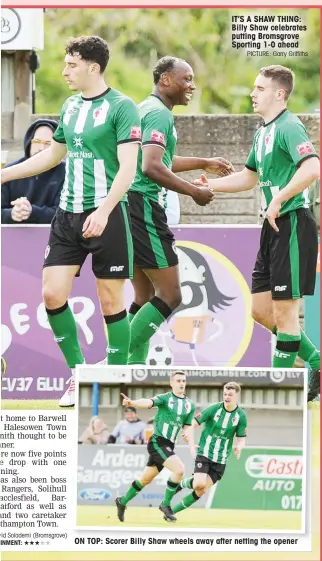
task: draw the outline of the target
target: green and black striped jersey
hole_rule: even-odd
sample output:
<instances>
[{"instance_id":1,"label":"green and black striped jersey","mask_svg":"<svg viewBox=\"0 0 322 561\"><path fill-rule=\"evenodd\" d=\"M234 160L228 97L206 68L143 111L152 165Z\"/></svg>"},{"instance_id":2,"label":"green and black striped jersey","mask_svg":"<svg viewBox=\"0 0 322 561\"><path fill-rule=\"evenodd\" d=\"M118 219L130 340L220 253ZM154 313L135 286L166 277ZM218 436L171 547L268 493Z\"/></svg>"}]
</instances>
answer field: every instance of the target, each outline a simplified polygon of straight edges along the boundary
<instances>
[{"instance_id":1,"label":"green and black striped jersey","mask_svg":"<svg viewBox=\"0 0 322 561\"><path fill-rule=\"evenodd\" d=\"M226 411L223 401L210 406L202 411L201 414L194 417L199 424L205 423L200 438L198 450L198 455L204 456L214 462L218 463L225 464L232 450L234 436L241 437L246 436L247 430L247 418L244 410L238 406L232 411Z\"/></svg>"},{"instance_id":2,"label":"green and black striped jersey","mask_svg":"<svg viewBox=\"0 0 322 561\"><path fill-rule=\"evenodd\" d=\"M171 392L157 395L153 399L153 406L159 408L154 419L154 436L157 436L165 438L173 443L175 442L182 427L186 425L191 425L194 417L195 409L195 404L185 396L181 398L176 396Z\"/></svg>"},{"instance_id":3,"label":"green and black striped jersey","mask_svg":"<svg viewBox=\"0 0 322 561\"><path fill-rule=\"evenodd\" d=\"M286 109L271 121L258 129L255 134L252 147L246 163L246 168L257 172L259 185L261 192L261 208L263 215L276 194L288 185L303 161L308 158L318 156L310 140L303 124L297 116ZM309 205L308 188L282 203L280 215Z\"/></svg>"},{"instance_id":4,"label":"green and black striped jersey","mask_svg":"<svg viewBox=\"0 0 322 561\"><path fill-rule=\"evenodd\" d=\"M54 135L54 141L66 144L67 148L66 171L65 180L61 194L60 205L62 209L70 212L77 213L97 208L105 199L119 169L117 150L119 144L132 142L136 143L141 142L141 136L140 119L136 105L132 100L117 90L109 88L103 94L91 99L83 98L81 94L74 95L67 99L62 108L58 127ZM122 200L126 200L126 194Z\"/></svg>"},{"instance_id":5,"label":"green and black striped jersey","mask_svg":"<svg viewBox=\"0 0 322 561\"><path fill-rule=\"evenodd\" d=\"M177 142L177 136L173 114L158 96L152 94L138 105L139 114L141 119L142 137L142 151L145 146L152 145L159 146L163 151L163 156L162 160L165 166L171 170ZM162 208L166 208L167 204L167 189L142 173L142 153L141 149L138 158L138 163L136 175L130 189L144 195L149 199L159 203Z\"/></svg>"}]
</instances>

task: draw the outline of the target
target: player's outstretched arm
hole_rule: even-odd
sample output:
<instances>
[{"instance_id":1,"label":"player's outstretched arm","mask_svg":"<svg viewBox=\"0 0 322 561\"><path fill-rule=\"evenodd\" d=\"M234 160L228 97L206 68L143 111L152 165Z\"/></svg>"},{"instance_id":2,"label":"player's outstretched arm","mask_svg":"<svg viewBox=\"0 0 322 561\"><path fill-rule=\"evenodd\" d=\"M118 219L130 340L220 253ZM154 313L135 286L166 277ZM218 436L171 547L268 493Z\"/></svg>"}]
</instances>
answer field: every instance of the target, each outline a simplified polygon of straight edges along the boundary
<instances>
[{"instance_id":1,"label":"player's outstretched arm","mask_svg":"<svg viewBox=\"0 0 322 561\"><path fill-rule=\"evenodd\" d=\"M213 195L209 188L206 186L199 187L179 177L174 173L164 164L162 159L164 152L162 147L154 145L142 146L142 170L145 175L158 184L170 190L178 193L187 195L192 197L197 205L204 206L211 202Z\"/></svg>"},{"instance_id":2,"label":"player's outstretched arm","mask_svg":"<svg viewBox=\"0 0 322 561\"><path fill-rule=\"evenodd\" d=\"M21 163L2 169L1 174L1 184L9 181L28 177L39 174L58 165L62 161L66 154L66 145L52 140L50 147L31 157Z\"/></svg>"},{"instance_id":3,"label":"player's outstretched arm","mask_svg":"<svg viewBox=\"0 0 322 561\"><path fill-rule=\"evenodd\" d=\"M153 407L153 400L144 398L136 400L132 400L125 395L126 394L120 393L123 398L122 406L131 406L141 408L149 408Z\"/></svg>"},{"instance_id":4,"label":"player's outstretched arm","mask_svg":"<svg viewBox=\"0 0 322 561\"><path fill-rule=\"evenodd\" d=\"M235 171L233 165L229 161L224 158L219 157L209 158L190 157L174 156L172 163L172 172L177 173L196 170L201 169L208 173L212 173L221 176L225 176L230 174Z\"/></svg>"},{"instance_id":5,"label":"player's outstretched arm","mask_svg":"<svg viewBox=\"0 0 322 561\"><path fill-rule=\"evenodd\" d=\"M242 171L234 173L226 177L215 179L210 179L203 175L193 183L200 185L207 186L214 192L233 193L245 191L253 189L256 185L258 181L258 177L256 172L249 169L245 167Z\"/></svg>"}]
</instances>

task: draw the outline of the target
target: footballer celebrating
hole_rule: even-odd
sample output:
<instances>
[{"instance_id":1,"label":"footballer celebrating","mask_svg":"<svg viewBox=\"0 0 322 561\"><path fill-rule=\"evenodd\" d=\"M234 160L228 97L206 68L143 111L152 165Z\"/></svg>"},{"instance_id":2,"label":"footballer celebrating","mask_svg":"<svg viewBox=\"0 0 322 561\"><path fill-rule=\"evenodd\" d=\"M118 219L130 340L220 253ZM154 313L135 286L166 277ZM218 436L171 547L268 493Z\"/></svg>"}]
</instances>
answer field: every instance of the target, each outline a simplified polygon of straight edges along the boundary
<instances>
[{"instance_id":1,"label":"footballer celebrating","mask_svg":"<svg viewBox=\"0 0 322 561\"><path fill-rule=\"evenodd\" d=\"M178 486L177 491L185 488L192 489L192 493L188 495L172 509L174 515L194 504L209 488L220 480L224 474L227 461L233 449L238 460L245 443L245 439L247 431L247 418L245 412L238 404L241 391L240 385L234 382L228 382L223 389L223 401L209 406L196 416L193 422L193 428L197 426L203 426L195 461L194 475L183 479ZM165 513L164 520L172 521Z\"/></svg>"},{"instance_id":2,"label":"footballer celebrating","mask_svg":"<svg viewBox=\"0 0 322 561\"><path fill-rule=\"evenodd\" d=\"M133 269L133 249L128 214L127 191L135 175L140 139L140 120L135 103L128 97L107 85L104 78L104 72L109 60L109 47L102 38L95 36L83 36L68 41L65 51L65 66L62 73L70 89L76 93L67 99L62 108L58 127L49 148L22 163L2 170L2 182L36 175L54 167L67 155L65 181L62 189L58 211L52 221L48 245L45 252L43 275L43 298L50 326L72 374L69 387L59 402L60 407L75 406L75 391L74 368L85 361L78 339L76 322L68 303L74 277L79 275L82 266L88 254L92 254L92 269L96 279L97 291L108 334L107 364L127 364L130 339L130 328L124 300L124 279L131 278Z\"/></svg>"},{"instance_id":3,"label":"footballer celebrating","mask_svg":"<svg viewBox=\"0 0 322 561\"><path fill-rule=\"evenodd\" d=\"M123 394L123 406L132 406L140 408L148 408L157 407L157 413L154 419L154 434L150 437L147 447L149 455L148 461L140 479L133 482L131 486L125 495L116 499L118 519L123 522L126 505L147 485L155 478L165 466L172 474L167 483L164 499L159 508L164 514L167 520L172 521L176 520L170 507L170 502L175 493L184 473L184 465L174 451L175 443L181 429L183 429L186 440L190 446L192 455L195 456L195 448L192 433L192 423L195 411L195 404L185 396L186 381L185 372L173 371L170 377L170 384L172 391L164 394L160 394L150 399L131 400Z\"/></svg>"},{"instance_id":4,"label":"footballer celebrating","mask_svg":"<svg viewBox=\"0 0 322 561\"><path fill-rule=\"evenodd\" d=\"M197 205L204 206L212 202L213 194L207 187L197 186L175 174L181 172L199 169L222 176L232 173L234 169L230 162L222 158L181 157L175 155L177 140L177 134L172 111L175 106L181 105L186 106L191 100L195 89L193 68L185 61L172 56L165 56L158 61L153 71L154 90L138 107L141 120L142 136L142 148L139 152L137 171L134 181L129 190L129 203L132 227L134 251L134 275L132 283L135 291L134 299L129 311L131 326L131 338L129 364L145 364L149 346L149 340L159 327L181 303L181 293L178 262L174 236L168 226L165 210L167 205L167 191L171 190L191 197Z\"/></svg>"},{"instance_id":5,"label":"footballer celebrating","mask_svg":"<svg viewBox=\"0 0 322 561\"><path fill-rule=\"evenodd\" d=\"M252 147L243 170L229 177L208 180L203 176L195 183L207 185L215 192L232 193L249 190L260 184L262 214L265 218L261 234L260 246L252 276L252 313L253 319L278 336L273 361L273 368L292 368L297 355L310 365L311 373L308 396L308 401L313 400L320 392L320 352L301 329L299 320L300 300L304 295L314 295L318 249L318 236L317 225L309 208L308 188L320 175L320 164L318 156L303 124L298 117L288 110L287 103L294 87L294 73L288 68L278 65L261 68L250 94L255 112L263 117L264 123L255 133Z\"/></svg>"}]
</instances>

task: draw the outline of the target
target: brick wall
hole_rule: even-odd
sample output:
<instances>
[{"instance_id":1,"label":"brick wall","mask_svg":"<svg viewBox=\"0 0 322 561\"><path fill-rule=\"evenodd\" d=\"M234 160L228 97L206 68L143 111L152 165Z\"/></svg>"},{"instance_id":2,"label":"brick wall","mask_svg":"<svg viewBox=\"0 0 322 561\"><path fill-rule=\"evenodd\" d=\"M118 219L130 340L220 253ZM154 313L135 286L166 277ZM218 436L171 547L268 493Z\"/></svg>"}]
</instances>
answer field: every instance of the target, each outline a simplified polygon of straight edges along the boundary
<instances>
[{"instance_id":1,"label":"brick wall","mask_svg":"<svg viewBox=\"0 0 322 561\"><path fill-rule=\"evenodd\" d=\"M175 122L178 135L177 155L186 156L197 156L204 157L221 156L231 160L236 170L242 169L250 149L255 131L260 125L261 119L254 115L188 115L175 117ZM235 223L253 224L258 222L259 196L259 190L255 189L250 191L233 195L217 194L213 203L205 207L198 207L189 197L181 196L181 223L210 223L219 224ZM320 149L319 115L299 115L319 153ZM22 142L14 142L7 139L3 132L2 151L8 151L8 162L22 155ZM189 179L198 177L199 171L181 174ZM33 120L46 115L34 115ZM47 115L47 117L58 119L58 116Z\"/></svg>"}]
</instances>

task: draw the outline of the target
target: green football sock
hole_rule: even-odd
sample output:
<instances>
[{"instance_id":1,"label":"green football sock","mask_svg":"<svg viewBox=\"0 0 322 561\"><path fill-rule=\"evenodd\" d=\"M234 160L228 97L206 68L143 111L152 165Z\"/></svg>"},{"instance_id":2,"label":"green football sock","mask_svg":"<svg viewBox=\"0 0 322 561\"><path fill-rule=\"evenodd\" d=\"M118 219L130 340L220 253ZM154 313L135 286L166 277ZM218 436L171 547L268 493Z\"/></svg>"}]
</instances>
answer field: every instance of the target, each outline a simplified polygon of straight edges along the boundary
<instances>
[{"instance_id":1,"label":"green football sock","mask_svg":"<svg viewBox=\"0 0 322 561\"><path fill-rule=\"evenodd\" d=\"M124 310L116 314L108 316L103 316L107 327L108 342L107 351L107 363L110 365L127 365L130 341L130 325L126 310Z\"/></svg>"},{"instance_id":2,"label":"green football sock","mask_svg":"<svg viewBox=\"0 0 322 561\"><path fill-rule=\"evenodd\" d=\"M200 497L193 491L194 492L190 494L186 497L177 505L172 509L173 513L175 514L187 508L188 508L197 501Z\"/></svg>"},{"instance_id":3,"label":"green football sock","mask_svg":"<svg viewBox=\"0 0 322 561\"><path fill-rule=\"evenodd\" d=\"M135 316L131 323L131 333L130 354L132 354L139 346L148 341L157 330L167 317L169 317L172 312L170 307L158 297L154 296L151 301L142 306Z\"/></svg>"},{"instance_id":4,"label":"green football sock","mask_svg":"<svg viewBox=\"0 0 322 561\"><path fill-rule=\"evenodd\" d=\"M83 354L79 343L76 323L72 312L67 302L62 307L52 310L46 308L49 323L54 335L55 340L58 344L65 358L67 365L71 368L75 368L76 364L81 364L85 362Z\"/></svg>"},{"instance_id":5,"label":"green football sock","mask_svg":"<svg viewBox=\"0 0 322 561\"><path fill-rule=\"evenodd\" d=\"M137 480L133 482L131 486L128 490L126 494L120 499L121 504L124 506L138 494L143 488L143 486Z\"/></svg>"},{"instance_id":6,"label":"green football sock","mask_svg":"<svg viewBox=\"0 0 322 561\"><path fill-rule=\"evenodd\" d=\"M169 507L172 499L174 495L176 492L178 486L178 482L174 482L170 479L168 479L165 493L164 498L162 502L163 505Z\"/></svg>"},{"instance_id":7,"label":"green football sock","mask_svg":"<svg viewBox=\"0 0 322 561\"><path fill-rule=\"evenodd\" d=\"M320 353L319 351L308 337L305 332L301 328L301 337L299 350L298 355L301 359L308 363L312 370L318 370L320 367ZM277 333L277 329L275 326L272 331L275 336Z\"/></svg>"},{"instance_id":8,"label":"green football sock","mask_svg":"<svg viewBox=\"0 0 322 561\"><path fill-rule=\"evenodd\" d=\"M193 482L194 478L193 476L189 476L191 477L184 478L180 481L179 485L181 489L188 488L188 489L192 489L193 487Z\"/></svg>"},{"instance_id":9,"label":"green football sock","mask_svg":"<svg viewBox=\"0 0 322 561\"><path fill-rule=\"evenodd\" d=\"M138 346L133 353L129 356L128 363L130 365L139 365L137 364L145 365L147 357L149 350L149 340L144 343ZM128 314L130 324L138 311L142 308L134 302L133 302L130 307Z\"/></svg>"},{"instance_id":10,"label":"green football sock","mask_svg":"<svg viewBox=\"0 0 322 561\"><path fill-rule=\"evenodd\" d=\"M293 368L296 358L299 349L301 336L295 336L278 332L277 335L277 341L273 359L273 368Z\"/></svg>"}]
</instances>

